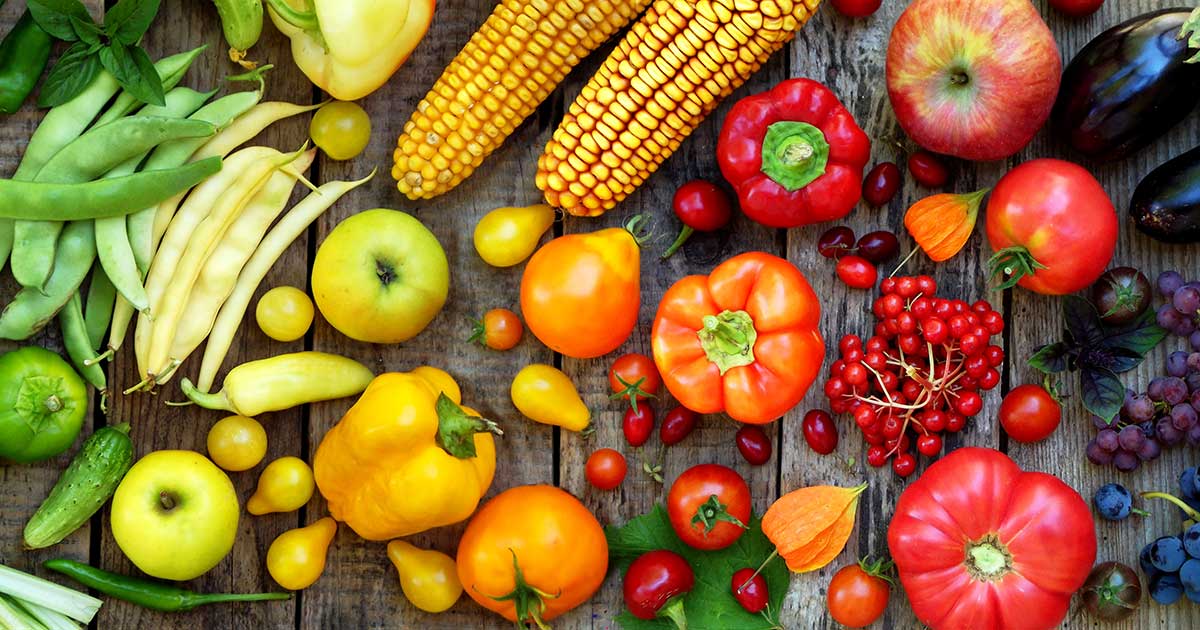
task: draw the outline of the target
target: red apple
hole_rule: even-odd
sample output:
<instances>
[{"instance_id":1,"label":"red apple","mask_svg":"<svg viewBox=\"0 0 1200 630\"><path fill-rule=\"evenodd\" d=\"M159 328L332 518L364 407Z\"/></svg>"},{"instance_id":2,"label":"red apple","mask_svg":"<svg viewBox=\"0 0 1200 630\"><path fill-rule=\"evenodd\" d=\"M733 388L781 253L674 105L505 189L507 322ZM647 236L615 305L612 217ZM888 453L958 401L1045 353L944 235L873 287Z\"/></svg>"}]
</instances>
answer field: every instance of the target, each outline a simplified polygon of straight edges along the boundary
<instances>
[{"instance_id":1,"label":"red apple","mask_svg":"<svg viewBox=\"0 0 1200 630\"><path fill-rule=\"evenodd\" d=\"M1029 0L915 0L903 13L891 33L886 70L889 95L900 125L916 143L934 152L979 161L1007 158L1025 147L1048 118L1058 92L1062 62L1052 33Z\"/></svg>"}]
</instances>

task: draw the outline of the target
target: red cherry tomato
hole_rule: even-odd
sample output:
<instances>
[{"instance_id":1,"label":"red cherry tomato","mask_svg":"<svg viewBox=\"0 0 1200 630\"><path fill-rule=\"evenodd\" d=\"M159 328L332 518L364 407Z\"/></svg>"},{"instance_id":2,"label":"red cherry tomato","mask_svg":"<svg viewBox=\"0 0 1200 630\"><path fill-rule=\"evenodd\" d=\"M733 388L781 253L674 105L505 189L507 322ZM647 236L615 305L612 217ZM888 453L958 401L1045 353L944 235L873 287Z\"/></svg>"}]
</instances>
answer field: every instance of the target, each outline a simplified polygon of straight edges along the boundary
<instances>
[{"instance_id":1,"label":"red cherry tomato","mask_svg":"<svg viewBox=\"0 0 1200 630\"><path fill-rule=\"evenodd\" d=\"M1104 0L1049 0L1049 4L1055 9L1060 12L1071 17L1082 17L1090 15L1099 10L1104 3Z\"/></svg>"},{"instance_id":2,"label":"red cherry tomato","mask_svg":"<svg viewBox=\"0 0 1200 630\"><path fill-rule=\"evenodd\" d=\"M630 408L625 410L622 427L624 435L630 446L639 447L645 444L653 432L655 420L652 407L647 404L639 405L637 410Z\"/></svg>"},{"instance_id":3,"label":"red cherry tomato","mask_svg":"<svg viewBox=\"0 0 1200 630\"><path fill-rule=\"evenodd\" d=\"M753 614L757 614L764 610L769 603L769 595L766 581L761 573L755 575L755 570L751 568L743 568L733 574L731 582L731 591L735 599L744 609Z\"/></svg>"},{"instance_id":4,"label":"red cherry tomato","mask_svg":"<svg viewBox=\"0 0 1200 630\"><path fill-rule=\"evenodd\" d=\"M585 471L585 475L590 484L601 490L611 490L621 485L626 475L627 467L626 461L623 455L612 449L606 448L595 451L587 460Z\"/></svg>"},{"instance_id":5,"label":"red cherry tomato","mask_svg":"<svg viewBox=\"0 0 1200 630\"><path fill-rule=\"evenodd\" d=\"M895 196L901 185L902 174L898 166L892 162L883 162L873 168L864 179L863 186L863 197L870 205L878 207L887 205Z\"/></svg>"},{"instance_id":6,"label":"red cherry tomato","mask_svg":"<svg viewBox=\"0 0 1200 630\"><path fill-rule=\"evenodd\" d=\"M623 587L624 601L631 614L640 619L650 620L659 617L671 618L680 629L686 627L682 598L694 588L695 579L693 570L682 556L667 550L657 550L646 553L634 560L626 572Z\"/></svg>"},{"instance_id":7,"label":"red cherry tomato","mask_svg":"<svg viewBox=\"0 0 1200 630\"><path fill-rule=\"evenodd\" d=\"M738 450L746 461L752 465L759 466L766 464L771 459L772 447L769 437L759 425L744 425L736 432L735 439Z\"/></svg>"},{"instance_id":8,"label":"red cherry tomato","mask_svg":"<svg viewBox=\"0 0 1200 630\"><path fill-rule=\"evenodd\" d=\"M1000 422L1007 434L1014 440L1024 443L1036 442L1044 439L1053 433L1061 421L1061 406L1047 390L1038 385L1026 384L1015 388L1003 399L999 411Z\"/></svg>"},{"instance_id":9,"label":"red cherry tomato","mask_svg":"<svg viewBox=\"0 0 1200 630\"><path fill-rule=\"evenodd\" d=\"M693 430L698 420L699 415L695 412L682 406L676 406L666 414L660 427L660 441L666 446L671 446L683 441Z\"/></svg>"},{"instance_id":10,"label":"red cherry tomato","mask_svg":"<svg viewBox=\"0 0 1200 630\"><path fill-rule=\"evenodd\" d=\"M875 286L878 275L877 268L867 260L858 256L844 256L838 262L836 270L838 276L848 287L860 289L869 289Z\"/></svg>"},{"instance_id":11,"label":"red cherry tomato","mask_svg":"<svg viewBox=\"0 0 1200 630\"><path fill-rule=\"evenodd\" d=\"M751 503L750 491L744 479L735 471L727 467L715 464L701 464L688 469L677 478L670 488L667 499L667 510L672 527L683 542L694 548L704 550L715 550L727 547L735 542L744 532L750 517Z\"/></svg>"},{"instance_id":12,"label":"red cherry tomato","mask_svg":"<svg viewBox=\"0 0 1200 630\"><path fill-rule=\"evenodd\" d=\"M835 9L846 16L859 18L869 16L876 12L882 4L882 0L830 0Z\"/></svg>"},{"instance_id":13,"label":"red cherry tomato","mask_svg":"<svg viewBox=\"0 0 1200 630\"><path fill-rule=\"evenodd\" d=\"M890 595L890 584L882 577L880 570L870 571L861 563L843 567L832 577L827 593L827 605L831 616L837 623L850 628L862 628L874 622L885 612Z\"/></svg>"},{"instance_id":14,"label":"red cherry tomato","mask_svg":"<svg viewBox=\"0 0 1200 630\"><path fill-rule=\"evenodd\" d=\"M806 441L815 453L825 455L831 453L836 449L838 442L838 434L837 429L830 414L823 410L811 410L805 414L802 424L802 430Z\"/></svg>"},{"instance_id":15,"label":"red cherry tomato","mask_svg":"<svg viewBox=\"0 0 1200 630\"><path fill-rule=\"evenodd\" d=\"M933 188L940 188L947 185L949 178L948 168L940 157L930 152L922 150L914 153L908 158L908 167L915 181L924 187Z\"/></svg>"},{"instance_id":16,"label":"red cherry tomato","mask_svg":"<svg viewBox=\"0 0 1200 630\"><path fill-rule=\"evenodd\" d=\"M720 229L728 223L732 215L732 203L727 193L716 185L706 180L693 180L681 186L676 192L673 199L673 210L684 226L676 240L661 257L665 259L674 254L691 236L695 231L708 232Z\"/></svg>"},{"instance_id":17,"label":"red cherry tomato","mask_svg":"<svg viewBox=\"0 0 1200 630\"><path fill-rule=\"evenodd\" d=\"M661 388L662 380L653 360L645 355L637 353L630 353L621 356L614 361L609 371L609 382L613 393L611 399L625 399L629 401L632 409L637 410L639 401L655 397Z\"/></svg>"}]
</instances>

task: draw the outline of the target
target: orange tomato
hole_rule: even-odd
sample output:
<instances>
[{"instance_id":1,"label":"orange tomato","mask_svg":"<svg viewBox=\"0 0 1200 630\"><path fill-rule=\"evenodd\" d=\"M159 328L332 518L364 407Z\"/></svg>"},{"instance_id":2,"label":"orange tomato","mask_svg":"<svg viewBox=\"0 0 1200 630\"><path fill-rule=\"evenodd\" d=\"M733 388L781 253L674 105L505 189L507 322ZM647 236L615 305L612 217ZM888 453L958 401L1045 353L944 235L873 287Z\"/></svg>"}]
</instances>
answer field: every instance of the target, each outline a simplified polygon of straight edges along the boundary
<instances>
[{"instance_id":1,"label":"orange tomato","mask_svg":"<svg viewBox=\"0 0 1200 630\"><path fill-rule=\"evenodd\" d=\"M533 622L539 626L589 600L602 585L608 566L608 548L602 527L590 511L575 497L553 486L533 485L513 488L498 495L481 508L471 520L460 541L457 553L458 575L465 591L480 605L512 621Z\"/></svg>"},{"instance_id":2,"label":"orange tomato","mask_svg":"<svg viewBox=\"0 0 1200 630\"><path fill-rule=\"evenodd\" d=\"M523 326L519 317L510 310L502 308L488 310L481 319L475 322L469 341L476 342L494 350L504 351L515 347L519 342L523 334Z\"/></svg>"},{"instance_id":3,"label":"orange tomato","mask_svg":"<svg viewBox=\"0 0 1200 630\"><path fill-rule=\"evenodd\" d=\"M552 350L573 358L594 358L615 350L628 338L637 322L640 303L640 251L637 239L631 229L636 229L636 219L626 228L611 228L592 233L568 235L552 240L535 253L526 266L521 283L521 312L530 331Z\"/></svg>"}]
</instances>

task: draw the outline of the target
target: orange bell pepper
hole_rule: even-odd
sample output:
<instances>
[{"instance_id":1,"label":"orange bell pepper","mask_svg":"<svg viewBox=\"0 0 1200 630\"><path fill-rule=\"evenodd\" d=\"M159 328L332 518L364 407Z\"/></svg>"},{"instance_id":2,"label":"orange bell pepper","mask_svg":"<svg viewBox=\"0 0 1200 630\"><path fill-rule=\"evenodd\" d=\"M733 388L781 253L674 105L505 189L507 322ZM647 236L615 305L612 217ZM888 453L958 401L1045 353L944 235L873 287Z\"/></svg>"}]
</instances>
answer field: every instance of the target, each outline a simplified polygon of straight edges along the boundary
<instances>
[{"instance_id":1,"label":"orange bell pepper","mask_svg":"<svg viewBox=\"0 0 1200 630\"><path fill-rule=\"evenodd\" d=\"M709 276L691 276L681 279L664 294L656 314L652 334L654 360L671 394L684 406L699 413L726 413L734 419L747 424L764 424L777 419L800 402L817 375L824 358L824 344L818 329L820 306L816 295L800 270L782 258L757 251L736 256L717 267Z\"/></svg>"}]
</instances>

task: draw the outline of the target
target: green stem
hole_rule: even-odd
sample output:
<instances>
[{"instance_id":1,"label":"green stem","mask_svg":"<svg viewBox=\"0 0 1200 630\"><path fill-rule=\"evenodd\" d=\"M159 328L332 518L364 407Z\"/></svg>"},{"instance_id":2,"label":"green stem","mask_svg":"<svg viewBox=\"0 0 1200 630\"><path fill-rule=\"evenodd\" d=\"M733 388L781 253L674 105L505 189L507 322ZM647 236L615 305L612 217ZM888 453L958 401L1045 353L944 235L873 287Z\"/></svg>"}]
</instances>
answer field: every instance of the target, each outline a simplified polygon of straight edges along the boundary
<instances>
[{"instance_id":1,"label":"green stem","mask_svg":"<svg viewBox=\"0 0 1200 630\"><path fill-rule=\"evenodd\" d=\"M1166 500L1174 504L1193 520L1200 522L1200 513L1180 499L1170 494L1162 492L1145 492L1140 494L1144 499L1156 498Z\"/></svg>"},{"instance_id":2,"label":"green stem","mask_svg":"<svg viewBox=\"0 0 1200 630\"><path fill-rule=\"evenodd\" d=\"M209 409L236 412L228 398L223 392L213 393L207 393L199 391L191 381L185 377L181 383L181 388L186 397L193 402L202 407Z\"/></svg>"},{"instance_id":3,"label":"green stem","mask_svg":"<svg viewBox=\"0 0 1200 630\"><path fill-rule=\"evenodd\" d=\"M513 558L514 576L514 589L508 594L501 596L484 595L495 601L512 601L514 605L518 627L522 627L522 623L532 622L541 630L550 630L541 617L545 607L544 599L555 599L562 594L551 595L527 583L515 552L509 548Z\"/></svg>"},{"instance_id":4,"label":"green stem","mask_svg":"<svg viewBox=\"0 0 1200 630\"><path fill-rule=\"evenodd\" d=\"M1010 572L1012 565L1012 555L995 534L989 534L980 540L970 543L966 546L964 563L970 575L975 579L983 581L993 581L1001 579Z\"/></svg>"},{"instance_id":5,"label":"green stem","mask_svg":"<svg viewBox=\"0 0 1200 630\"><path fill-rule=\"evenodd\" d=\"M1020 280L1028 276L1033 276L1038 270L1048 268L1035 259L1025 246L1012 246L998 251L988 260L991 280L1004 279L995 290L1005 290L1016 286Z\"/></svg>"},{"instance_id":6,"label":"green stem","mask_svg":"<svg viewBox=\"0 0 1200 630\"><path fill-rule=\"evenodd\" d=\"M301 11L293 8L284 0L266 0L271 10L275 12L281 19L295 27L306 31L315 32L319 32L320 28L319 22L316 14L314 10Z\"/></svg>"},{"instance_id":7,"label":"green stem","mask_svg":"<svg viewBox=\"0 0 1200 630\"><path fill-rule=\"evenodd\" d=\"M495 422L480 417L470 416L458 405L442 393L437 400L435 407L439 422L437 442L448 454L461 459L476 457L476 450L473 436L478 433L492 433L503 436L503 432Z\"/></svg>"},{"instance_id":8,"label":"green stem","mask_svg":"<svg viewBox=\"0 0 1200 630\"><path fill-rule=\"evenodd\" d=\"M811 124L794 121L783 121L770 124L762 142L762 164L761 171L775 182L790 192L798 190L824 175L828 162L830 147L822 131Z\"/></svg>"},{"instance_id":9,"label":"green stem","mask_svg":"<svg viewBox=\"0 0 1200 630\"><path fill-rule=\"evenodd\" d=\"M236 593L220 594L192 594L184 599L183 610L188 610L198 606L216 603L233 602L279 601L291 599L291 594L280 592L276 593L263 593L241 594Z\"/></svg>"},{"instance_id":10,"label":"green stem","mask_svg":"<svg viewBox=\"0 0 1200 630\"><path fill-rule=\"evenodd\" d=\"M732 368L749 365L755 362L753 349L757 339L757 334L752 317L745 311L725 311L717 315L711 315L703 317L703 328L697 332L699 339L709 361L717 365L722 375Z\"/></svg>"},{"instance_id":11,"label":"green stem","mask_svg":"<svg viewBox=\"0 0 1200 630\"><path fill-rule=\"evenodd\" d=\"M56 395L51 394L44 401L44 405L47 412L52 414L62 410L63 404L60 398Z\"/></svg>"},{"instance_id":12,"label":"green stem","mask_svg":"<svg viewBox=\"0 0 1200 630\"><path fill-rule=\"evenodd\" d=\"M662 609L661 607L656 616L669 619L674 622L678 630L687 630L688 626L683 603L683 596L672 598Z\"/></svg>"},{"instance_id":13,"label":"green stem","mask_svg":"<svg viewBox=\"0 0 1200 630\"><path fill-rule=\"evenodd\" d=\"M1187 39L1189 48L1200 50L1200 7L1197 7L1190 15L1185 22L1180 32L1179 39ZM1200 63L1200 51L1197 54L1186 60L1186 63Z\"/></svg>"},{"instance_id":14,"label":"green stem","mask_svg":"<svg viewBox=\"0 0 1200 630\"><path fill-rule=\"evenodd\" d=\"M685 225L672 245L661 255L661 259L666 259L674 255L683 244L694 234L695 230L690 226Z\"/></svg>"}]
</instances>

